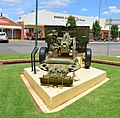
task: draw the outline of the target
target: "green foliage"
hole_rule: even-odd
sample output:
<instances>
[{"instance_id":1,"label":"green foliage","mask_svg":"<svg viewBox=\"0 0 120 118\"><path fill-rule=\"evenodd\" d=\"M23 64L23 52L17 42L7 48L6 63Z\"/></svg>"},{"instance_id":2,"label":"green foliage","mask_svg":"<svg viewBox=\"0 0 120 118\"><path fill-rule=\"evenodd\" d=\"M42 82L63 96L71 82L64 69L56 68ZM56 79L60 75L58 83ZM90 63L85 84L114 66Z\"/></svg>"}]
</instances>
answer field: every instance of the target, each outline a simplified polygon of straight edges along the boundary
<instances>
[{"instance_id":1,"label":"green foliage","mask_svg":"<svg viewBox=\"0 0 120 118\"><path fill-rule=\"evenodd\" d=\"M101 29L101 27L98 20L97 20L93 23L92 27L94 39L99 36Z\"/></svg>"},{"instance_id":2,"label":"green foliage","mask_svg":"<svg viewBox=\"0 0 120 118\"><path fill-rule=\"evenodd\" d=\"M66 25L68 28L69 26L72 27L76 26L76 22L74 17L70 15L68 18Z\"/></svg>"},{"instance_id":3,"label":"green foliage","mask_svg":"<svg viewBox=\"0 0 120 118\"><path fill-rule=\"evenodd\" d=\"M111 28L111 34L113 41L116 37L117 39L118 33L118 29L119 29L117 25L112 25Z\"/></svg>"}]
</instances>

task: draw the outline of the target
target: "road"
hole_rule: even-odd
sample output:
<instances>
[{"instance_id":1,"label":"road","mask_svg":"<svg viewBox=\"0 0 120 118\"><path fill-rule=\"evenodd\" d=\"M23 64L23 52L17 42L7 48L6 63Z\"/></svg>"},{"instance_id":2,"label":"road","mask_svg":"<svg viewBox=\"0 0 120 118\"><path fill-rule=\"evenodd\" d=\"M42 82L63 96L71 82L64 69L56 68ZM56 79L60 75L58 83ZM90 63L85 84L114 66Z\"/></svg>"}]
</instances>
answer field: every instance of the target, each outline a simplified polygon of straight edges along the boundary
<instances>
[{"instance_id":1,"label":"road","mask_svg":"<svg viewBox=\"0 0 120 118\"><path fill-rule=\"evenodd\" d=\"M35 42L29 43L31 42L11 42L9 43L0 43L0 54L9 54L24 53L31 53L32 49L33 49L35 44L33 43ZM90 42L88 45L88 47L92 49L93 56L102 56L102 55L106 56L107 54L107 49L108 43L106 42ZM110 42L109 49L109 56L120 56L120 42ZM38 47L45 46L47 45L43 42L38 42Z\"/></svg>"},{"instance_id":2,"label":"road","mask_svg":"<svg viewBox=\"0 0 120 118\"><path fill-rule=\"evenodd\" d=\"M92 49L93 55L94 56L107 56L108 42L92 42L88 44L88 47ZM109 47L109 51L108 55L111 56L120 56L120 42L110 42Z\"/></svg>"},{"instance_id":3,"label":"road","mask_svg":"<svg viewBox=\"0 0 120 118\"><path fill-rule=\"evenodd\" d=\"M35 44L34 44L33 40L30 44L30 42L16 42L4 43L0 43L0 54L10 54L25 53L31 53L33 49ZM47 45L43 42L38 42L38 47L45 46Z\"/></svg>"}]
</instances>

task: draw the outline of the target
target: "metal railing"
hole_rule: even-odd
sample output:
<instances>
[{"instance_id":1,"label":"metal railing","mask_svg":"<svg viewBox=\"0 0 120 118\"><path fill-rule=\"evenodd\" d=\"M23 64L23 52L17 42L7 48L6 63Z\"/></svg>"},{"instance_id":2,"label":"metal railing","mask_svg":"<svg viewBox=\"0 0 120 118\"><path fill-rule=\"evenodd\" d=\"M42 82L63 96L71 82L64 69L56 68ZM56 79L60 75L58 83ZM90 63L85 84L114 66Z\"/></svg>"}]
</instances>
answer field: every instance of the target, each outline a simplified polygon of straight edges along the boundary
<instances>
[{"instance_id":1,"label":"metal railing","mask_svg":"<svg viewBox=\"0 0 120 118\"><path fill-rule=\"evenodd\" d=\"M32 49L31 58L31 64L32 72L33 70L35 75L36 73L36 63L35 56L39 48L38 47L34 47L33 51Z\"/></svg>"}]
</instances>

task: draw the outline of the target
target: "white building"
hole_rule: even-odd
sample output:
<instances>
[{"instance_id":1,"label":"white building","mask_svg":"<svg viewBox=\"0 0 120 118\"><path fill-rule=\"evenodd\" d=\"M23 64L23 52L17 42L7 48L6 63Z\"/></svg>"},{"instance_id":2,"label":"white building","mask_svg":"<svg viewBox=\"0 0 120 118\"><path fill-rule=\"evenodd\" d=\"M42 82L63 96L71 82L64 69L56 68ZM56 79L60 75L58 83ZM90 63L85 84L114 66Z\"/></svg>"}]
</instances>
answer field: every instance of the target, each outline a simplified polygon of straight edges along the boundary
<instances>
[{"instance_id":1,"label":"white building","mask_svg":"<svg viewBox=\"0 0 120 118\"><path fill-rule=\"evenodd\" d=\"M38 28L41 33L42 31L42 34L40 34L43 39L45 37L44 30L44 26L46 25L61 26L65 26L67 21L67 19L69 16L70 15L74 16L75 17L77 26L90 26L90 29L92 29L93 22L96 22L94 21L99 19L94 17L81 16L70 14L64 14L60 13L52 12L45 10L41 10L39 11L38 12ZM30 32L35 32L35 12L31 12L33 13L30 13L26 15L21 16L19 20L19 22L24 22L25 29L25 33ZM109 30L108 26L105 26L105 19L101 18L100 20L100 24L102 28L101 30L102 36L103 39L104 37L108 31Z\"/></svg>"}]
</instances>

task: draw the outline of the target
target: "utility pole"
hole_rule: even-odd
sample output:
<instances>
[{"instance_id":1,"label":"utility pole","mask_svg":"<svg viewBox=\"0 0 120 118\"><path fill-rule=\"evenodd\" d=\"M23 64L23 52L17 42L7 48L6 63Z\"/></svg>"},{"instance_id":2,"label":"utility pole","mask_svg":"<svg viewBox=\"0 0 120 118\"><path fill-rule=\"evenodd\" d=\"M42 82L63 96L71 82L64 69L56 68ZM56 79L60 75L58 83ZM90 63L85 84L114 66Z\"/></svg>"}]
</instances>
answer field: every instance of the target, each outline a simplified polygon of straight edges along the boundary
<instances>
[{"instance_id":1,"label":"utility pole","mask_svg":"<svg viewBox=\"0 0 120 118\"><path fill-rule=\"evenodd\" d=\"M101 15L100 17L101 9L101 4L102 0L100 0L99 5L99 25L100 23L100 19Z\"/></svg>"},{"instance_id":2,"label":"utility pole","mask_svg":"<svg viewBox=\"0 0 120 118\"><path fill-rule=\"evenodd\" d=\"M37 43L38 35L38 0L36 0L36 22L35 35L35 47L37 47Z\"/></svg>"},{"instance_id":3,"label":"utility pole","mask_svg":"<svg viewBox=\"0 0 120 118\"><path fill-rule=\"evenodd\" d=\"M99 5L99 24L100 24L101 12L101 6L102 0L100 0ZM105 0L105 4L106 4L106 0Z\"/></svg>"},{"instance_id":4,"label":"utility pole","mask_svg":"<svg viewBox=\"0 0 120 118\"><path fill-rule=\"evenodd\" d=\"M109 56L109 49L110 41L111 35L110 37L111 31L111 23L112 19L110 17L109 22L109 28L108 41L107 52L107 56Z\"/></svg>"}]
</instances>

